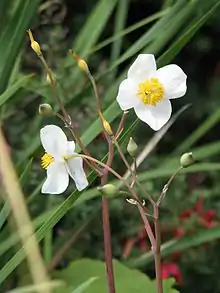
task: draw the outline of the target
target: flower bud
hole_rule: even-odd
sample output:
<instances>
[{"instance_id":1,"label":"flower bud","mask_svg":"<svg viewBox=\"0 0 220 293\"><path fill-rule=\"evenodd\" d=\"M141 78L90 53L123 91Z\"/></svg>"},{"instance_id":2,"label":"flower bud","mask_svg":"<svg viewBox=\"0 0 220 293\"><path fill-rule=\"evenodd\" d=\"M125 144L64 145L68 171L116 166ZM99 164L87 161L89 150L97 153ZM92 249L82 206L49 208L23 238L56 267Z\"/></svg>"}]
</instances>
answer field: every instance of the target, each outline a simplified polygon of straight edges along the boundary
<instances>
[{"instance_id":1,"label":"flower bud","mask_svg":"<svg viewBox=\"0 0 220 293\"><path fill-rule=\"evenodd\" d=\"M105 130L109 136L113 136L113 133L110 125L104 117L102 113L100 111L99 113L100 118L102 121L102 123Z\"/></svg>"},{"instance_id":2,"label":"flower bud","mask_svg":"<svg viewBox=\"0 0 220 293\"><path fill-rule=\"evenodd\" d=\"M134 138L130 137L129 142L127 146L127 150L130 155L130 156L135 157L137 156L138 152L138 147L136 143L133 139Z\"/></svg>"},{"instance_id":3,"label":"flower bud","mask_svg":"<svg viewBox=\"0 0 220 293\"><path fill-rule=\"evenodd\" d=\"M40 104L39 107L39 114L43 116L52 116L54 112L53 111L52 106L50 104L44 103L45 104Z\"/></svg>"},{"instance_id":4,"label":"flower bud","mask_svg":"<svg viewBox=\"0 0 220 293\"><path fill-rule=\"evenodd\" d=\"M106 185L98 187L97 189L104 195L109 196L115 196L119 192L117 187L115 185L111 184L106 184Z\"/></svg>"},{"instance_id":5,"label":"flower bud","mask_svg":"<svg viewBox=\"0 0 220 293\"><path fill-rule=\"evenodd\" d=\"M51 79L48 73L46 75L46 82L47 84L51 84ZM55 80L55 75L51 73L53 80Z\"/></svg>"},{"instance_id":6,"label":"flower bud","mask_svg":"<svg viewBox=\"0 0 220 293\"><path fill-rule=\"evenodd\" d=\"M180 161L181 166L184 168L186 168L190 166L195 163L195 161L193 157L192 152L188 153L185 153L181 156Z\"/></svg>"},{"instance_id":7,"label":"flower bud","mask_svg":"<svg viewBox=\"0 0 220 293\"><path fill-rule=\"evenodd\" d=\"M70 50L70 51L74 58L77 62L79 68L87 74L90 74L90 72L87 64L85 60L81 59L73 50Z\"/></svg>"},{"instance_id":8,"label":"flower bud","mask_svg":"<svg viewBox=\"0 0 220 293\"><path fill-rule=\"evenodd\" d=\"M109 136L113 136L113 133L110 125L104 118L103 121L103 126L105 130L108 134Z\"/></svg>"},{"instance_id":9,"label":"flower bud","mask_svg":"<svg viewBox=\"0 0 220 293\"><path fill-rule=\"evenodd\" d=\"M43 55L42 54L41 49L39 43L35 41L31 31L30 29L26 32L28 32L31 43L31 46L35 53L39 56Z\"/></svg>"},{"instance_id":10,"label":"flower bud","mask_svg":"<svg viewBox=\"0 0 220 293\"><path fill-rule=\"evenodd\" d=\"M88 74L89 73L89 69L87 64L85 60L81 59L78 61L78 67L83 71Z\"/></svg>"}]
</instances>

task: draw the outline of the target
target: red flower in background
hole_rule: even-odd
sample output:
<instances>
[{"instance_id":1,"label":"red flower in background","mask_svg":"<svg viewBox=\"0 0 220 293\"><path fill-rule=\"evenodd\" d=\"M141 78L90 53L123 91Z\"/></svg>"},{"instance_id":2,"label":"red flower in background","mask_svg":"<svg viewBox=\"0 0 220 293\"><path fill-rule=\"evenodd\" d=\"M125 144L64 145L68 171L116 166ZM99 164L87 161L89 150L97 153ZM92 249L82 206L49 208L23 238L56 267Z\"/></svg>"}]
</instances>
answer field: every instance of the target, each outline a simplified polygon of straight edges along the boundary
<instances>
[{"instance_id":1,"label":"red flower in background","mask_svg":"<svg viewBox=\"0 0 220 293\"><path fill-rule=\"evenodd\" d=\"M213 227L215 224L214 220L215 220L216 211L212 209L208 210L203 214L203 215L202 219L204 220L203 225L207 228Z\"/></svg>"},{"instance_id":2,"label":"red flower in background","mask_svg":"<svg viewBox=\"0 0 220 293\"><path fill-rule=\"evenodd\" d=\"M201 196L197 201L194 207L195 208L184 210L185 211L181 212L180 217L181 222L184 222L184 220L189 219L191 216L196 215L200 224L204 227L206 228L210 228L214 226L214 225L219 222L215 221L216 211L213 209L211 209L204 211L204 200ZM176 232L178 230L175 230L175 234Z\"/></svg>"},{"instance_id":3,"label":"red flower in background","mask_svg":"<svg viewBox=\"0 0 220 293\"><path fill-rule=\"evenodd\" d=\"M171 277L174 277L177 283L177 284L181 286L183 284L183 280L180 268L179 267L176 263L169 261L171 262L166 262L162 263L162 279L167 279Z\"/></svg>"}]
</instances>

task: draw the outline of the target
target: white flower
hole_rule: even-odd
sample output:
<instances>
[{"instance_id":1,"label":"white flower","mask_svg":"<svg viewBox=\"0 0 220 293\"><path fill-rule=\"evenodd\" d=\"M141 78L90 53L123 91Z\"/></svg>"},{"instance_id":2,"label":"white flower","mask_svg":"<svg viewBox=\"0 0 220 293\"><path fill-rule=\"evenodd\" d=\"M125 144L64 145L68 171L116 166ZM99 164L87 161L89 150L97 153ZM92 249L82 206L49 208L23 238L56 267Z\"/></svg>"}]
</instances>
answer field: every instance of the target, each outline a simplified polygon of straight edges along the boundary
<instances>
[{"instance_id":1,"label":"white flower","mask_svg":"<svg viewBox=\"0 0 220 293\"><path fill-rule=\"evenodd\" d=\"M173 99L181 97L185 95L187 87L186 84L186 75L179 66L173 64L165 66L157 70L155 58L153 54L140 54L128 70L127 78L120 84L117 97L117 101L123 111L133 108L138 118L148 124L153 130L159 130L170 118L172 110L169 99Z\"/></svg>"},{"instance_id":2,"label":"white flower","mask_svg":"<svg viewBox=\"0 0 220 293\"><path fill-rule=\"evenodd\" d=\"M77 157L75 152L75 145L74 141L67 141L67 137L60 127L53 125L48 125L40 130L40 136L41 142L46 152L42 158L42 167L47 170L47 178L42 187L42 193L59 194L64 192L68 186L69 182L69 175L73 179L75 183L78 190L80 191L87 187L88 183L85 173L83 169L83 161L81 157Z\"/></svg>"}]
</instances>

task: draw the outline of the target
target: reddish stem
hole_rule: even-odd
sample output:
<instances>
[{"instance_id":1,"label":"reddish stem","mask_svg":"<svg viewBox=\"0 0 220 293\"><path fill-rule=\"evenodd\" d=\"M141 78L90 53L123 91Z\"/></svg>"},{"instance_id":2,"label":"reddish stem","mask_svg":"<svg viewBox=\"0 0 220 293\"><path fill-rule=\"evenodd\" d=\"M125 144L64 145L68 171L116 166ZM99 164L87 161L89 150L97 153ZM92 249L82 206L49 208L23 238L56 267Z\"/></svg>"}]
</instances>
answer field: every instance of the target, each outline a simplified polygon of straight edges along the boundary
<instances>
[{"instance_id":1,"label":"reddish stem","mask_svg":"<svg viewBox=\"0 0 220 293\"><path fill-rule=\"evenodd\" d=\"M109 293L115 293L115 287L114 274L112 257L111 240L111 231L109 215L109 210L108 199L104 196L102 196L102 218L103 224L104 238L105 258L106 264L106 268L108 283ZM110 138L107 138L109 150L108 155L108 159L106 164L109 168L110 167L112 163L114 155L114 151L112 142ZM105 167L105 173L101 178L101 184L102 186L106 184L108 179L108 174L109 170Z\"/></svg>"},{"instance_id":2,"label":"reddish stem","mask_svg":"<svg viewBox=\"0 0 220 293\"><path fill-rule=\"evenodd\" d=\"M154 235L153 234L152 229L148 220L145 214L143 207L139 204L137 204L138 209L141 216L142 220L144 224L144 227L146 231L150 241L152 248L156 246L155 239Z\"/></svg>"},{"instance_id":3,"label":"reddish stem","mask_svg":"<svg viewBox=\"0 0 220 293\"><path fill-rule=\"evenodd\" d=\"M111 241L111 232L110 228L109 211L108 202L107 198L103 196L102 199L102 218L103 222L104 240L105 254L106 266L106 270L107 274L108 282L109 293L116 293L115 288L114 275L112 258Z\"/></svg>"},{"instance_id":4,"label":"reddish stem","mask_svg":"<svg viewBox=\"0 0 220 293\"><path fill-rule=\"evenodd\" d=\"M124 125L125 121L126 112L123 112L119 125L115 135L116 139L118 138L123 130Z\"/></svg>"},{"instance_id":5,"label":"reddish stem","mask_svg":"<svg viewBox=\"0 0 220 293\"><path fill-rule=\"evenodd\" d=\"M155 246L153 246L154 259L155 263L156 282L157 286L158 293L163 293L163 284L162 280L161 263L161 234L160 230L159 213L159 208L156 203L154 206L154 218L155 236Z\"/></svg>"}]
</instances>

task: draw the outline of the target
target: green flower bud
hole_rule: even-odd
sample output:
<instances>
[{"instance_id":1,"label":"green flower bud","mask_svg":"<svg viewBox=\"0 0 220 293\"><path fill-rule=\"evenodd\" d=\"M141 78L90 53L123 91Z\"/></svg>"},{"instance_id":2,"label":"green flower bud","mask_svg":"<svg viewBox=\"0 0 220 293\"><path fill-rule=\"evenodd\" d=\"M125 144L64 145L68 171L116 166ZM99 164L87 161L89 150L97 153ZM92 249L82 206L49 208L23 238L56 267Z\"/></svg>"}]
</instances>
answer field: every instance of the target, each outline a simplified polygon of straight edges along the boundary
<instances>
[{"instance_id":1,"label":"green flower bud","mask_svg":"<svg viewBox=\"0 0 220 293\"><path fill-rule=\"evenodd\" d=\"M106 184L106 185L98 187L97 189L104 195L109 196L115 196L119 192L117 187L115 185L111 184Z\"/></svg>"},{"instance_id":2,"label":"green flower bud","mask_svg":"<svg viewBox=\"0 0 220 293\"><path fill-rule=\"evenodd\" d=\"M194 164L195 162L194 158L193 157L192 152L188 153L185 153L181 156L180 161L181 166L184 168L186 168Z\"/></svg>"},{"instance_id":3,"label":"green flower bud","mask_svg":"<svg viewBox=\"0 0 220 293\"><path fill-rule=\"evenodd\" d=\"M135 157L137 156L138 152L138 146L135 141L134 141L132 137L130 137L129 142L127 146L127 150L130 155L130 156Z\"/></svg>"},{"instance_id":4,"label":"green flower bud","mask_svg":"<svg viewBox=\"0 0 220 293\"><path fill-rule=\"evenodd\" d=\"M39 114L43 116L52 116L54 113L51 105L46 103L42 104L40 104L39 107Z\"/></svg>"}]
</instances>

